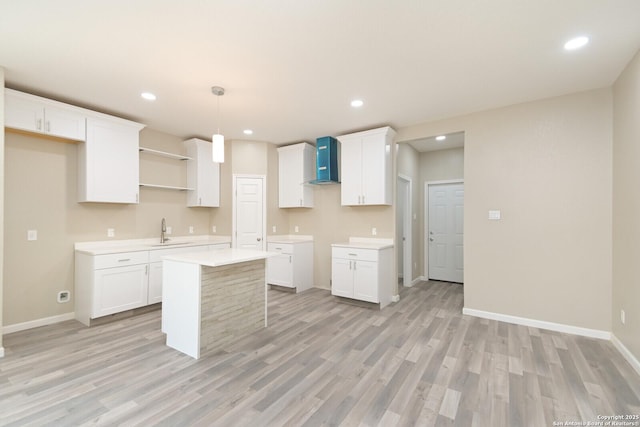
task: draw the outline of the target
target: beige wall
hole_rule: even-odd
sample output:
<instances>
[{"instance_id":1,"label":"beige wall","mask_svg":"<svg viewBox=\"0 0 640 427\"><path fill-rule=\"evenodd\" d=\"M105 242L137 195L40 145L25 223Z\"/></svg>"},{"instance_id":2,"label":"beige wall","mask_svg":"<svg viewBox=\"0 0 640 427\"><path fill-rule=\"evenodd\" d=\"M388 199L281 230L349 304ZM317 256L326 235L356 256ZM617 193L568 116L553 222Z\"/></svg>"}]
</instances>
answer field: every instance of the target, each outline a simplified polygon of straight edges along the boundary
<instances>
[{"instance_id":1,"label":"beige wall","mask_svg":"<svg viewBox=\"0 0 640 427\"><path fill-rule=\"evenodd\" d=\"M193 226L196 234L207 234L209 227L209 211L216 209L186 208L186 192L141 187L139 205L76 203L76 145L57 142L34 136L6 133L6 202L5 217L7 226L5 236L4 304L3 321L5 326L73 312L73 301L60 305L55 300L59 290L71 290L73 295L73 243L80 241L107 240L106 228L115 228L115 239L159 237L160 221L163 216L173 229L173 235L188 235L188 226ZM157 181L169 185L181 185L185 177L185 162L141 154L141 180ZM141 133L141 146L184 154L182 139L145 128ZM38 230L38 241L27 241L26 234L28 229Z\"/></svg>"},{"instance_id":2,"label":"beige wall","mask_svg":"<svg viewBox=\"0 0 640 427\"><path fill-rule=\"evenodd\" d=\"M397 141L403 141L461 130L465 130L464 167L465 191L465 308L606 331L611 330L612 134L612 95L610 89L601 89L507 107L398 130ZM489 209L499 209L502 213L502 221L488 221L487 216Z\"/></svg>"},{"instance_id":3,"label":"beige wall","mask_svg":"<svg viewBox=\"0 0 640 427\"><path fill-rule=\"evenodd\" d=\"M612 315L613 333L636 358L640 360L640 288L638 281L640 274L640 196L638 189L640 178L640 54L639 52L614 84L613 180L613 304ZM626 320L623 325L620 318L620 310L625 310Z\"/></svg>"},{"instance_id":4,"label":"beige wall","mask_svg":"<svg viewBox=\"0 0 640 427\"><path fill-rule=\"evenodd\" d=\"M0 357L2 357L4 353L3 346L3 296L4 292L3 288L4 264L4 189L5 187L4 182L5 171L4 173L5 157L5 135L3 131L0 134L0 255L0 282ZM4 68L0 66L0 128L4 130Z\"/></svg>"}]
</instances>

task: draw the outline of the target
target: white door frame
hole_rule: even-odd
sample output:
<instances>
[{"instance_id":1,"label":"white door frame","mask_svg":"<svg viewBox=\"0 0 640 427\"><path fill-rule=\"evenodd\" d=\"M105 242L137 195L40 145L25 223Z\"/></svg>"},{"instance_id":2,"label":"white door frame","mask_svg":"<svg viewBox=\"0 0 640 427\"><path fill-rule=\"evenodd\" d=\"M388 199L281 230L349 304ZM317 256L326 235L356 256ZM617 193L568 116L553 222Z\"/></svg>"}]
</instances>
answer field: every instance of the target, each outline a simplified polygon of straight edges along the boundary
<instances>
[{"instance_id":1,"label":"white door frame","mask_svg":"<svg viewBox=\"0 0 640 427\"><path fill-rule=\"evenodd\" d=\"M402 267L403 275L403 286L408 287L413 286L413 271L412 267L413 263L412 242L412 219L413 213L412 206L413 204L412 179L406 175L398 174L398 180L400 180L407 183L407 193L405 199L405 205L403 209L404 216L402 220L406 238L402 243L403 247L403 263Z\"/></svg>"},{"instance_id":2,"label":"white door frame","mask_svg":"<svg viewBox=\"0 0 640 427\"><path fill-rule=\"evenodd\" d=\"M425 181L424 190L424 223L425 225L423 234L421 237L424 242L424 280L429 280L429 247L427 235L429 228L429 185L454 184L459 183L464 184L464 179L455 179L453 180Z\"/></svg>"},{"instance_id":3,"label":"white door frame","mask_svg":"<svg viewBox=\"0 0 640 427\"><path fill-rule=\"evenodd\" d=\"M267 222L266 217L267 210L266 201L266 194L267 190L266 183L266 175L239 174L233 174L232 210L232 248L237 248L237 227L236 223L237 201L237 181L239 178L262 179L263 183L262 188L262 199L263 209L262 213L263 221L263 227L262 229L263 233L261 242L262 244L262 250L266 250L266 226Z\"/></svg>"}]
</instances>

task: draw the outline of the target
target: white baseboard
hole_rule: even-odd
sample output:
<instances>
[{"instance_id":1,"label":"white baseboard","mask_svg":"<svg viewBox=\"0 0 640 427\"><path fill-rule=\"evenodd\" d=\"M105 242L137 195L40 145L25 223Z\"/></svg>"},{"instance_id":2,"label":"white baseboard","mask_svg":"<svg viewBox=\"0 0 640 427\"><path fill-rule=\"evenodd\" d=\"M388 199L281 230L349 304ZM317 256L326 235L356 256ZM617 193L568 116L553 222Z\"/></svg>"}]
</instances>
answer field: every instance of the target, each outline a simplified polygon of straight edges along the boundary
<instances>
[{"instance_id":1,"label":"white baseboard","mask_svg":"<svg viewBox=\"0 0 640 427\"><path fill-rule=\"evenodd\" d=\"M9 325L4 326L2 330L3 334L8 334L25 330L57 323L65 321L74 319L76 313L72 312L60 315L43 318L30 321L26 322Z\"/></svg>"},{"instance_id":2,"label":"white baseboard","mask_svg":"<svg viewBox=\"0 0 640 427\"><path fill-rule=\"evenodd\" d=\"M612 334L611 340L613 344L640 376L640 362L631 352L616 336Z\"/></svg>"},{"instance_id":3,"label":"white baseboard","mask_svg":"<svg viewBox=\"0 0 640 427\"><path fill-rule=\"evenodd\" d=\"M400 300L400 296L397 294L398 295L393 295L391 299L391 302L395 302L394 303L399 301Z\"/></svg>"},{"instance_id":4,"label":"white baseboard","mask_svg":"<svg viewBox=\"0 0 640 427\"><path fill-rule=\"evenodd\" d=\"M467 308L463 308L463 314L488 319L501 321L514 324L533 327L588 337L607 340L611 340L611 332L600 330L591 329L568 325L526 318L472 309Z\"/></svg>"}]
</instances>

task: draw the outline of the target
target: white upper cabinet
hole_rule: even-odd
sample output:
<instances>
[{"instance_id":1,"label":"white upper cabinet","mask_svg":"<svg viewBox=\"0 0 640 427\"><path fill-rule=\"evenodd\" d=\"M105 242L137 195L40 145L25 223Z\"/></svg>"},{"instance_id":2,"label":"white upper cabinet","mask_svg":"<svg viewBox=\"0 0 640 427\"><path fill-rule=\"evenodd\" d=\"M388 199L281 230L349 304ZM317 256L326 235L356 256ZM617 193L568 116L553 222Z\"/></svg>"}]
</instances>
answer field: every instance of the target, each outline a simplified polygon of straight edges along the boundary
<instances>
[{"instance_id":1,"label":"white upper cabinet","mask_svg":"<svg viewBox=\"0 0 640 427\"><path fill-rule=\"evenodd\" d=\"M220 207L220 164L212 161L212 146L211 142L193 138L184 142L188 158L187 163L187 187L189 188L187 198L187 206L192 207Z\"/></svg>"},{"instance_id":2,"label":"white upper cabinet","mask_svg":"<svg viewBox=\"0 0 640 427\"><path fill-rule=\"evenodd\" d=\"M310 144L306 142L278 148L279 168L279 208L286 208L302 207L309 208L313 207L313 189L308 183L316 178L315 165L316 167L316 149Z\"/></svg>"},{"instance_id":3,"label":"white upper cabinet","mask_svg":"<svg viewBox=\"0 0 640 427\"><path fill-rule=\"evenodd\" d=\"M135 203L139 203L139 133L143 125L125 120L96 113L96 117L87 117L87 134L86 143L78 145L78 202Z\"/></svg>"},{"instance_id":4,"label":"white upper cabinet","mask_svg":"<svg viewBox=\"0 0 640 427\"><path fill-rule=\"evenodd\" d=\"M9 89L5 89L5 126L13 129L84 142L86 133L86 116L81 109L65 104Z\"/></svg>"},{"instance_id":5,"label":"white upper cabinet","mask_svg":"<svg viewBox=\"0 0 640 427\"><path fill-rule=\"evenodd\" d=\"M350 206L357 205L392 205L392 161L391 145L396 132L389 127L375 129L336 137L341 142L341 204Z\"/></svg>"}]
</instances>

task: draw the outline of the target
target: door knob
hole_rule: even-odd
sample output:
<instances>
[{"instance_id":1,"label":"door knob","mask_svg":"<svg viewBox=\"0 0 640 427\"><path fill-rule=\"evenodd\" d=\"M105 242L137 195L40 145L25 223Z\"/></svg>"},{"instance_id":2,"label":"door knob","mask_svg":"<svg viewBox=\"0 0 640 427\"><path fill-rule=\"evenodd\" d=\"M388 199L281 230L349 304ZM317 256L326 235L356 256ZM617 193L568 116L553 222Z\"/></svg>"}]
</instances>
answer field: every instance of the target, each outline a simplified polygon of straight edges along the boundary
<instances>
[{"instance_id":1,"label":"door knob","mask_svg":"<svg viewBox=\"0 0 640 427\"><path fill-rule=\"evenodd\" d=\"M259 236L257 239L257 241L261 241L262 240Z\"/></svg>"},{"instance_id":2,"label":"door knob","mask_svg":"<svg viewBox=\"0 0 640 427\"><path fill-rule=\"evenodd\" d=\"M434 239L430 237L429 240L429 241L433 242L434 240Z\"/></svg>"}]
</instances>

